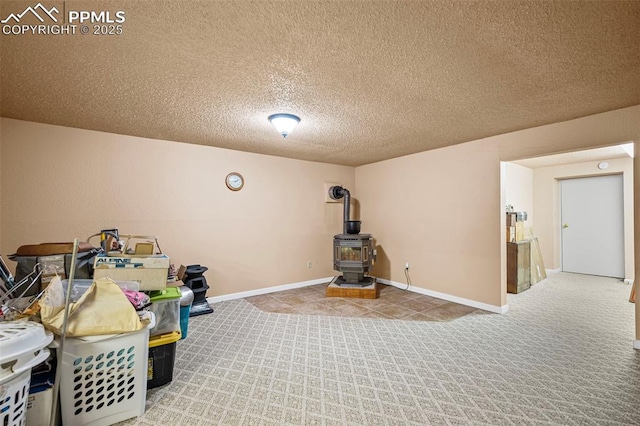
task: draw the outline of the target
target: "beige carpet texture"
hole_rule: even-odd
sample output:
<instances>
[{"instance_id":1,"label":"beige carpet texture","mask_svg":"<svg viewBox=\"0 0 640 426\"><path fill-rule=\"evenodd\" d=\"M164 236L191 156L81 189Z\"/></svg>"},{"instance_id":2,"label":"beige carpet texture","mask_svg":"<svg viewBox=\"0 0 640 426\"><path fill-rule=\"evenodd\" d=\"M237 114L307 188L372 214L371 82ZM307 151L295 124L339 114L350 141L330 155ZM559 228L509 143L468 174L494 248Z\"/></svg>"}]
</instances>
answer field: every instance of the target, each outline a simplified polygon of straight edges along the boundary
<instances>
[{"instance_id":1,"label":"beige carpet texture","mask_svg":"<svg viewBox=\"0 0 640 426\"><path fill-rule=\"evenodd\" d=\"M177 343L173 382L148 391L146 414L122 423L129 425L531 425L640 425L640 353L632 348L634 333L634 305L628 302L630 287L617 279L558 273L521 294L508 296L509 311L502 315L475 310L448 319L412 320L411 315L398 319L366 315L340 314L337 307L333 313L304 312L298 307L287 313L264 312L256 301L236 300L214 304L215 313L190 319L188 338ZM272 293L271 298L285 297Z\"/></svg>"}]
</instances>

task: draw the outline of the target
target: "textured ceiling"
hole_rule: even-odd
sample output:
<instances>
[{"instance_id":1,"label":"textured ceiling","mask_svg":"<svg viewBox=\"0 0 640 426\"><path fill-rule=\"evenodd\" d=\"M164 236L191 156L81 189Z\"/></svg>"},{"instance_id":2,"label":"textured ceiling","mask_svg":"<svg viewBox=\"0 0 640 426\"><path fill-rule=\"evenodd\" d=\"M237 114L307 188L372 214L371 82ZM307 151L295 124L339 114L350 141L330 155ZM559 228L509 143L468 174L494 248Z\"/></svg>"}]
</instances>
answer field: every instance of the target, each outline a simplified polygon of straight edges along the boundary
<instances>
[{"instance_id":1,"label":"textured ceiling","mask_svg":"<svg viewBox=\"0 0 640 426\"><path fill-rule=\"evenodd\" d=\"M517 130L640 104L640 50L638 42L640 2L610 1L496 1L350 2L260 1L254 2L112 1L86 2L41 0L44 7L62 10L123 10L126 14L122 35L1 35L1 115L6 117L123 134L206 145L344 165L359 165ZM303 121L285 140L268 123L267 115L280 112L296 113ZM38 3L1 1L1 19ZM20 23L38 23L27 13Z\"/></svg>"}]
</instances>

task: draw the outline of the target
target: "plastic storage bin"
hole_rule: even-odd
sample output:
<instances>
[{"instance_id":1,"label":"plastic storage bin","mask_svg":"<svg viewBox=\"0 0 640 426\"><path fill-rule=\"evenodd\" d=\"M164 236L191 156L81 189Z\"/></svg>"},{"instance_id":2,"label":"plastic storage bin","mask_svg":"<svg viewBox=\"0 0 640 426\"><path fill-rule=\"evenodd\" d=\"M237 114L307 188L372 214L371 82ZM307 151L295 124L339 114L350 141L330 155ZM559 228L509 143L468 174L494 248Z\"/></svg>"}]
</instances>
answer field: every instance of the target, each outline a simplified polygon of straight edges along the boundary
<instances>
[{"instance_id":1,"label":"plastic storage bin","mask_svg":"<svg viewBox=\"0 0 640 426\"><path fill-rule=\"evenodd\" d=\"M29 392L30 374L28 370L15 375L9 380L0 386L0 424L15 426L20 426L24 424L26 418L27 402Z\"/></svg>"},{"instance_id":2,"label":"plastic storage bin","mask_svg":"<svg viewBox=\"0 0 640 426\"><path fill-rule=\"evenodd\" d=\"M150 297L152 304L150 310L156 315L156 326L150 330L150 336L153 337L177 331L180 331L180 301L181 293L179 289L175 287L171 287L163 290L150 292Z\"/></svg>"},{"instance_id":3,"label":"plastic storage bin","mask_svg":"<svg viewBox=\"0 0 640 426\"><path fill-rule=\"evenodd\" d=\"M65 342L60 385L60 400L63 425L109 425L144 414L147 388L146 369L148 355L149 329L156 324L152 316L152 320L148 327L136 332L105 336L96 336L80 338L67 338Z\"/></svg>"},{"instance_id":4,"label":"plastic storage bin","mask_svg":"<svg viewBox=\"0 0 640 426\"><path fill-rule=\"evenodd\" d=\"M43 325L28 321L9 321L0 323L0 368L0 425L23 425L26 417L27 403L31 374L31 369L41 363L49 357L49 351L45 348L53 339L53 335L45 331Z\"/></svg>"},{"instance_id":5,"label":"plastic storage bin","mask_svg":"<svg viewBox=\"0 0 640 426\"><path fill-rule=\"evenodd\" d=\"M74 279L73 283L73 287L71 297L71 302L76 302L90 287L94 281L93 279ZM132 281L113 281L123 290L128 290L139 291L139 283ZM66 291L68 287L69 280L65 279L61 281L66 296Z\"/></svg>"},{"instance_id":6,"label":"plastic storage bin","mask_svg":"<svg viewBox=\"0 0 640 426\"><path fill-rule=\"evenodd\" d=\"M180 306L180 322L181 340L186 338L187 336L189 319L191 307L191 305L187 305L189 306Z\"/></svg>"},{"instance_id":7,"label":"plastic storage bin","mask_svg":"<svg viewBox=\"0 0 640 426\"><path fill-rule=\"evenodd\" d=\"M181 334L180 330L173 332L150 338L149 345L148 367L147 376L147 388L149 389L164 385L172 381L175 358L176 342L180 340Z\"/></svg>"},{"instance_id":8,"label":"plastic storage bin","mask_svg":"<svg viewBox=\"0 0 640 426\"><path fill-rule=\"evenodd\" d=\"M189 287L185 286L180 286L179 289L181 293L180 304L180 326L182 335L181 339L185 339L187 336L188 326L190 314L191 306L193 302L194 298L194 293Z\"/></svg>"}]
</instances>

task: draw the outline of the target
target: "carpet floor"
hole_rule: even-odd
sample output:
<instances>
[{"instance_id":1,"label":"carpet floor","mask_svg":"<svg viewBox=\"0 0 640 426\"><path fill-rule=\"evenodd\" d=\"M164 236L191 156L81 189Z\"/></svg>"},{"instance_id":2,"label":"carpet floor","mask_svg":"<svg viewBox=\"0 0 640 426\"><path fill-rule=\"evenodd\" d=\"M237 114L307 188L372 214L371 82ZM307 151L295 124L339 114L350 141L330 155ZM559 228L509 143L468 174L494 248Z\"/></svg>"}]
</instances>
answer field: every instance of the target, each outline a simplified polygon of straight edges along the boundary
<instances>
[{"instance_id":1,"label":"carpet floor","mask_svg":"<svg viewBox=\"0 0 640 426\"><path fill-rule=\"evenodd\" d=\"M502 425L640 425L640 352L632 349L634 334L634 305L628 302L630 286L614 279L559 273L521 294L508 296L510 311L502 315L475 311L451 321L423 321L263 312L244 299L214 304L215 313L191 318L188 337L177 344L173 382L147 392L147 412L141 417L123 422L129 425Z\"/></svg>"}]
</instances>

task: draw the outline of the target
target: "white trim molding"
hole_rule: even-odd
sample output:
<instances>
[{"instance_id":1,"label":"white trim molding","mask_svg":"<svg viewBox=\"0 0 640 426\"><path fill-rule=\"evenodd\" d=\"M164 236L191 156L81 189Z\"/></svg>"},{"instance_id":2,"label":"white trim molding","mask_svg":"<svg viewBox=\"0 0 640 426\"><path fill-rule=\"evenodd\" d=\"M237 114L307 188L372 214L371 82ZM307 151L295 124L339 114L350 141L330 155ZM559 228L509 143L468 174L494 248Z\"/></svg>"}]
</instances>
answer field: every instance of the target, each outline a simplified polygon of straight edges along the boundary
<instances>
[{"instance_id":1,"label":"white trim molding","mask_svg":"<svg viewBox=\"0 0 640 426\"><path fill-rule=\"evenodd\" d=\"M545 269L547 275L550 275L561 272L563 270L560 268L556 268L558 269Z\"/></svg>"},{"instance_id":2,"label":"white trim molding","mask_svg":"<svg viewBox=\"0 0 640 426\"><path fill-rule=\"evenodd\" d=\"M211 304L265 294L271 293L314 285L328 283L335 277L330 277L276 286L218 296L208 297L207 302ZM491 305L476 301L417 287L411 287L407 290L417 293L449 301L495 313L504 314L509 310L508 304L501 306ZM406 289L406 284L379 278L375 280L383 284L391 285L402 289Z\"/></svg>"},{"instance_id":3,"label":"white trim molding","mask_svg":"<svg viewBox=\"0 0 640 426\"><path fill-rule=\"evenodd\" d=\"M634 279L626 278L624 280L625 285L626 284L632 285L634 283Z\"/></svg>"},{"instance_id":4,"label":"white trim molding","mask_svg":"<svg viewBox=\"0 0 640 426\"><path fill-rule=\"evenodd\" d=\"M327 284L335 277L331 277L318 279L270 287L260 289L241 292L218 296L208 297L207 300L208 303L215 303L249 297L259 295L294 289L318 284L327 283Z\"/></svg>"},{"instance_id":5,"label":"white trim molding","mask_svg":"<svg viewBox=\"0 0 640 426\"><path fill-rule=\"evenodd\" d=\"M509 310L508 304L501 306L491 305L481 302L459 297L448 294L417 287L411 287L407 290L417 293L449 301L495 313L504 314ZM381 283L394 286L405 290L407 286L405 283L400 283L384 279L377 278L377 281Z\"/></svg>"},{"instance_id":6,"label":"white trim molding","mask_svg":"<svg viewBox=\"0 0 640 426\"><path fill-rule=\"evenodd\" d=\"M633 348L637 350L640 350L640 340L634 340L633 344Z\"/></svg>"}]
</instances>

